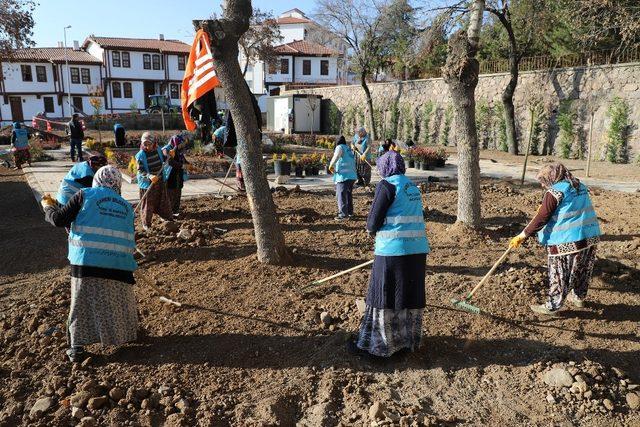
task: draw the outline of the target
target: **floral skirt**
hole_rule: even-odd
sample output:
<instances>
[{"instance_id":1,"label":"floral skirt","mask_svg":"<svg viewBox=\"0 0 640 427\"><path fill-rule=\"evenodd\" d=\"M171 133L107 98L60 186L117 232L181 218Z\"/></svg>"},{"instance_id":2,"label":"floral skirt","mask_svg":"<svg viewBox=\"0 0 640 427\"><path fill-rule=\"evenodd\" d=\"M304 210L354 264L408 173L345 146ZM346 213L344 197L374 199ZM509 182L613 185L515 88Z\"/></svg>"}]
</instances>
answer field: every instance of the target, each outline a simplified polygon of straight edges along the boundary
<instances>
[{"instance_id":1,"label":"floral skirt","mask_svg":"<svg viewBox=\"0 0 640 427\"><path fill-rule=\"evenodd\" d=\"M77 278L71 277L71 307L68 320L69 343L71 347L88 345L94 343L101 343L105 345L117 345L136 340L138 327L137 308L133 285L118 281L91 277Z\"/></svg>"},{"instance_id":2,"label":"floral skirt","mask_svg":"<svg viewBox=\"0 0 640 427\"><path fill-rule=\"evenodd\" d=\"M379 357L389 357L401 349L417 350L420 346L422 337L422 324L424 309L403 309L399 310L387 309L378 309L367 305L362 319L356 344L361 349Z\"/></svg>"}]
</instances>

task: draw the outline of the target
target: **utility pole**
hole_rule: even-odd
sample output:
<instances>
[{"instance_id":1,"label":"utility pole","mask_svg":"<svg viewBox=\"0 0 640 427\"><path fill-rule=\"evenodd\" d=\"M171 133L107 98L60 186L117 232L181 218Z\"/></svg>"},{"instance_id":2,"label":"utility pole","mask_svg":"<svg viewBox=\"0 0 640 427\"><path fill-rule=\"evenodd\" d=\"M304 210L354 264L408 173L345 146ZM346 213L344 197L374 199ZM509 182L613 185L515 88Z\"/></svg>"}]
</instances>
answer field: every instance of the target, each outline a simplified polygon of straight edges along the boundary
<instances>
[{"instance_id":1,"label":"utility pole","mask_svg":"<svg viewBox=\"0 0 640 427\"><path fill-rule=\"evenodd\" d=\"M66 30L72 27L69 25L64 28L64 46L65 64L67 71L67 77L68 99L68 103L70 116L74 115L73 114L71 96L71 75L68 61L67 44Z\"/></svg>"}]
</instances>

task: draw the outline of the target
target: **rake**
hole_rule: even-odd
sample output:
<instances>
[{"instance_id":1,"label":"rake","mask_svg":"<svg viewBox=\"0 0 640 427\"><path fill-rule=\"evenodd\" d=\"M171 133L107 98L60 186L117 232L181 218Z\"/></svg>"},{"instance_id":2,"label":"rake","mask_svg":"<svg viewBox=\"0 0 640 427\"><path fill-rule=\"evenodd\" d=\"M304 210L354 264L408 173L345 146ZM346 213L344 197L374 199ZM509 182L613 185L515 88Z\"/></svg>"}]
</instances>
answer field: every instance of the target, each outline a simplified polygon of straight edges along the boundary
<instances>
[{"instance_id":1,"label":"rake","mask_svg":"<svg viewBox=\"0 0 640 427\"><path fill-rule=\"evenodd\" d=\"M458 308L469 312L475 314L480 314L482 309L469 303L475 293L485 284L493 273L497 268L507 257L511 250L510 246L495 263L492 267L475 287L468 293L466 297L460 300L453 298L451 300L452 304Z\"/></svg>"}]
</instances>

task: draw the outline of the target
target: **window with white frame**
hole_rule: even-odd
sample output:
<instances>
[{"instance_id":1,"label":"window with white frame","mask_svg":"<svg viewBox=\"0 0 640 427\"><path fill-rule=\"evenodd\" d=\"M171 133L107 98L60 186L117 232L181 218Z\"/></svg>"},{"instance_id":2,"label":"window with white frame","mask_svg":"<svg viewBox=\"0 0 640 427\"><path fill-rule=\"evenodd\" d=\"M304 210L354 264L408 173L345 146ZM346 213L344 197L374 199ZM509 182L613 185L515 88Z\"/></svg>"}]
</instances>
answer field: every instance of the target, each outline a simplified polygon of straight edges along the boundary
<instances>
[{"instance_id":1,"label":"window with white frame","mask_svg":"<svg viewBox=\"0 0 640 427\"><path fill-rule=\"evenodd\" d=\"M180 97L180 88L178 84L173 83L173 84L170 85L170 97L173 99L179 99Z\"/></svg>"},{"instance_id":2,"label":"window with white frame","mask_svg":"<svg viewBox=\"0 0 640 427\"><path fill-rule=\"evenodd\" d=\"M118 51L113 51L112 54L112 63L113 67L121 67L121 59L120 52Z\"/></svg>"},{"instance_id":3,"label":"window with white frame","mask_svg":"<svg viewBox=\"0 0 640 427\"><path fill-rule=\"evenodd\" d=\"M79 71L81 71L81 76L82 84L87 84L87 85L91 84L90 70L87 68L83 68Z\"/></svg>"},{"instance_id":4,"label":"window with white frame","mask_svg":"<svg viewBox=\"0 0 640 427\"><path fill-rule=\"evenodd\" d=\"M75 67L71 67L70 69L71 79L71 83L74 84L80 84L80 73L79 68Z\"/></svg>"},{"instance_id":5,"label":"window with white frame","mask_svg":"<svg viewBox=\"0 0 640 427\"><path fill-rule=\"evenodd\" d=\"M146 69L150 69L152 68L151 63L151 55L149 54L143 54L143 68Z\"/></svg>"},{"instance_id":6,"label":"window with white frame","mask_svg":"<svg viewBox=\"0 0 640 427\"><path fill-rule=\"evenodd\" d=\"M130 68L130 53L128 52L123 52L121 53L122 57L122 67L126 68Z\"/></svg>"},{"instance_id":7,"label":"window with white frame","mask_svg":"<svg viewBox=\"0 0 640 427\"><path fill-rule=\"evenodd\" d=\"M120 82L112 82L112 92L113 98L122 98L121 87L121 86Z\"/></svg>"},{"instance_id":8,"label":"window with white frame","mask_svg":"<svg viewBox=\"0 0 640 427\"><path fill-rule=\"evenodd\" d=\"M123 90L124 98L133 98L132 93L132 84L129 82L124 82L123 85Z\"/></svg>"},{"instance_id":9,"label":"window with white frame","mask_svg":"<svg viewBox=\"0 0 640 427\"><path fill-rule=\"evenodd\" d=\"M161 66L160 55L156 54L155 53L152 57L152 61L153 69L156 70L160 70L161 68Z\"/></svg>"},{"instance_id":10,"label":"window with white frame","mask_svg":"<svg viewBox=\"0 0 640 427\"><path fill-rule=\"evenodd\" d=\"M47 82L46 67L44 66L36 66L36 78L38 82Z\"/></svg>"}]
</instances>

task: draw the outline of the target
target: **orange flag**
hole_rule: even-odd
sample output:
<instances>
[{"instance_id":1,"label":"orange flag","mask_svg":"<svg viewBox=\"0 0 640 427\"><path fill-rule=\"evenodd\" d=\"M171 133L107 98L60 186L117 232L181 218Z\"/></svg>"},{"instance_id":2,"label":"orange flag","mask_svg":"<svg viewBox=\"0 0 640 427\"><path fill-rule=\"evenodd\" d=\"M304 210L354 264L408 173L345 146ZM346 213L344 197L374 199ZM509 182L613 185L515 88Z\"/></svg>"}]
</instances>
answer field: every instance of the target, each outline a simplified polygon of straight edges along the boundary
<instances>
[{"instance_id":1,"label":"orange flag","mask_svg":"<svg viewBox=\"0 0 640 427\"><path fill-rule=\"evenodd\" d=\"M216 74L210 47L210 40L208 35L203 29L197 31L190 53L186 67L181 90L181 99L182 113L186 128L191 131L196 130L196 124L189 115L188 108L194 101L221 84Z\"/></svg>"}]
</instances>

